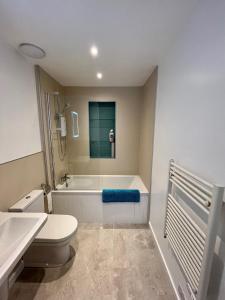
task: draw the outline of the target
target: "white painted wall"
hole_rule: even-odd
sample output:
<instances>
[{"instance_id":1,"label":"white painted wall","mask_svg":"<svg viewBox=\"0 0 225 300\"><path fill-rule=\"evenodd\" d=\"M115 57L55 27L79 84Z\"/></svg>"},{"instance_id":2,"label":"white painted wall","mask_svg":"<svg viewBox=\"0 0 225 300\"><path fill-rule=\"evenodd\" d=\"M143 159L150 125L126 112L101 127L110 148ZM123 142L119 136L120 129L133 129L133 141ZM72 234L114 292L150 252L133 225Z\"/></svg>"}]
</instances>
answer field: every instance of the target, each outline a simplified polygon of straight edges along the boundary
<instances>
[{"instance_id":1,"label":"white painted wall","mask_svg":"<svg viewBox=\"0 0 225 300\"><path fill-rule=\"evenodd\" d=\"M185 285L181 274L175 266L175 262L170 253L166 241L163 237L163 228L169 159L173 158L179 163L192 171L213 182L225 185L225 0L201 0L198 4L184 31L165 59L159 65L158 89L157 93L156 116L152 181L151 197L150 220L160 246L176 284L181 283L185 293ZM218 255L214 263L213 275L211 277L210 299L225 299L225 271L223 267L225 260L225 210L221 214L221 227L220 231L221 243L216 251Z\"/></svg>"},{"instance_id":2,"label":"white painted wall","mask_svg":"<svg viewBox=\"0 0 225 300\"><path fill-rule=\"evenodd\" d=\"M38 114L37 99L35 83L35 78L33 66L26 61L16 50L0 40L0 146L0 163L4 163L16 159L41 151L41 145L40 138Z\"/></svg>"}]
</instances>

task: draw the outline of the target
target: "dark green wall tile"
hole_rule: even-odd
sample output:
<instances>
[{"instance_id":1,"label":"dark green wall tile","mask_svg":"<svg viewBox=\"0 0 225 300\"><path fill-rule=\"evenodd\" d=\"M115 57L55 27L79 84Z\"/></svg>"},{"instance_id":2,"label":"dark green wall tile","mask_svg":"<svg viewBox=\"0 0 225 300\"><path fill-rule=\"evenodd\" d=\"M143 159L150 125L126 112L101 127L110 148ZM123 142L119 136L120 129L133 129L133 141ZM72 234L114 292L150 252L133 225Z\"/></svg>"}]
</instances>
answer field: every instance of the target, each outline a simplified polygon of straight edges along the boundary
<instances>
[{"instance_id":1,"label":"dark green wall tile","mask_svg":"<svg viewBox=\"0 0 225 300\"><path fill-rule=\"evenodd\" d=\"M111 145L109 141L109 133L110 129L115 129L115 102L89 102L89 128L90 150L90 156L94 158L102 157L104 158L111 157Z\"/></svg>"}]
</instances>

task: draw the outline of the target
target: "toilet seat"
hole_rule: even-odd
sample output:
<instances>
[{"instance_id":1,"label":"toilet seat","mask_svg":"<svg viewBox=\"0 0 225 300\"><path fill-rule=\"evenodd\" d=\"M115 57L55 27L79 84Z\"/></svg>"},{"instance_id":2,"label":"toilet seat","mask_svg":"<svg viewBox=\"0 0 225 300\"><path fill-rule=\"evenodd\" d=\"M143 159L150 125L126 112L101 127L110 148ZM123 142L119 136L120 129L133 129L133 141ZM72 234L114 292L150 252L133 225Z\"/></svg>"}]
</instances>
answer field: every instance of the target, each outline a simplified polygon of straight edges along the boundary
<instances>
[{"instance_id":1,"label":"toilet seat","mask_svg":"<svg viewBox=\"0 0 225 300\"><path fill-rule=\"evenodd\" d=\"M34 242L37 243L58 243L62 242L70 237L74 234L77 229L78 225L78 222L76 218L70 215L63 215L51 214L53 215L48 215L48 217L47 221L41 230L35 238Z\"/></svg>"}]
</instances>

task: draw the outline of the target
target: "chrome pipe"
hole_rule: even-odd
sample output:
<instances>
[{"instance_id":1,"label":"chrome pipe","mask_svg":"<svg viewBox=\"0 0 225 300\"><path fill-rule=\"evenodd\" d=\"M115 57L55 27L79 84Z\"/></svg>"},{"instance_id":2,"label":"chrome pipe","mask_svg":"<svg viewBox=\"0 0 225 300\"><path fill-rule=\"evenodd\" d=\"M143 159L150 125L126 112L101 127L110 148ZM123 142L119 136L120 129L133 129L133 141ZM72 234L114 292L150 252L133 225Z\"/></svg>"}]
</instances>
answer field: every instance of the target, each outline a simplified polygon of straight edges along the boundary
<instances>
[{"instance_id":1,"label":"chrome pipe","mask_svg":"<svg viewBox=\"0 0 225 300\"><path fill-rule=\"evenodd\" d=\"M45 138L44 122L43 109L43 96L41 88L40 75L40 67L36 65L35 68L36 89L37 91L38 110L39 114L40 133L42 148L44 162L44 166L45 180L47 186L49 186L48 166L47 158L47 154Z\"/></svg>"},{"instance_id":2,"label":"chrome pipe","mask_svg":"<svg viewBox=\"0 0 225 300\"><path fill-rule=\"evenodd\" d=\"M50 152L49 155L50 165L52 180L52 185L54 190L56 189L55 172L54 156L53 145L52 131L51 114L51 109L50 96L47 92L45 95L46 95L47 113L47 121L48 129L47 127L48 133L48 143Z\"/></svg>"}]
</instances>

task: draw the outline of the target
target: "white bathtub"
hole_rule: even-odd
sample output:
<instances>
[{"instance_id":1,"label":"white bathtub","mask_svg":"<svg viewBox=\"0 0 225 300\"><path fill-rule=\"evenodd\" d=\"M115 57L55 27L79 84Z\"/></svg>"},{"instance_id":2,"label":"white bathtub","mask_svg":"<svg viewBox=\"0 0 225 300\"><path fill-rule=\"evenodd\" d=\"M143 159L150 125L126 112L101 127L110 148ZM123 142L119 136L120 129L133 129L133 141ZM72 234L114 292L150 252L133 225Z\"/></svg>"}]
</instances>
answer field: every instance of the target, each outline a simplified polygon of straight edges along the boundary
<instances>
[{"instance_id":1,"label":"white bathtub","mask_svg":"<svg viewBox=\"0 0 225 300\"><path fill-rule=\"evenodd\" d=\"M149 202L149 193L139 176L107 175L67 175L71 178L68 181L68 188L66 184L58 185L56 191L52 191L53 209L54 213L59 214L69 214L75 216L79 222L93 222L109 224L116 223L123 223L144 224L148 222ZM140 203L102 203L102 189L108 189L139 189L141 196Z\"/></svg>"}]
</instances>

